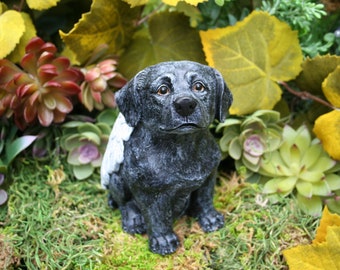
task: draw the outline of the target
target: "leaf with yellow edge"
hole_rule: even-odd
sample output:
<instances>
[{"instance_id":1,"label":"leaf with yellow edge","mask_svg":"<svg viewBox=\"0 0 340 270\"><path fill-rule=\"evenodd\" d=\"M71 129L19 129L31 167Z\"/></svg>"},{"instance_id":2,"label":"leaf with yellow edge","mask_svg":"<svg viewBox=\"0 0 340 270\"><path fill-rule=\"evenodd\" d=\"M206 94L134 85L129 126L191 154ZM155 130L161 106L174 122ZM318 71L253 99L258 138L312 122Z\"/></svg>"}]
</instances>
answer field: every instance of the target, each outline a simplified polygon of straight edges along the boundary
<instances>
[{"instance_id":1,"label":"leaf with yellow edge","mask_svg":"<svg viewBox=\"0 0 340 270\"><path fill-rule=\"evenodd\" d=\"M321 243L325 241L326 241L327 229L327 227L332 226L336 226L340 227L340 216L336 214L333 214L329 211L327 206L325 206L320 223L320 224L317 230L315 238L313 241L313 245L315 243Z\"/></svg>"},{"instance_id":2,"label":"leaf with yellow edge","mask_svg":"<svg viewBox=\"0 0 340 270\"><path fill-rule=\"evenodd\" d=\"M60 0L26 0L28 6L32 9L39 10L43 10L48 9L57 5L57 4Z\"/></svg>"},{"instance_id":3,"label":"leaf with yellow edge","mask_svg":"<svg viewBox=\"0 0 340 270\"><path fill-rule=\"evenodd\" d=\"M8 59L13 62L16 63L20 62L21 58L24 56L25 52L25 48L27 44L32 38L36 36L36 30L31 18L27 13L21 12L22 17L24 21L25 27L25 31L21 38L20 37L20 41L18 45L15 49L7 58Z\"/></svg>"},{"instance_id":4,"label":"leaf with yellow edge","mask_svg":"<svg viewBox=\"0 0 340 270\"><path fill-rule=\"evenodd\" d=\"M318 230L317 235L318 238L310 245L304 245L291 248L282 252L289 266L289 270L322 270L320 269L329 270L335 270L340 269L340 262L339 258L340 250L340 227L339 222L340 216L329 213L326 206L321 220L321 224Z\"/></svg>"},{"instance_id":5,"label":"leaf with yellow edge","mask_svg":"<svg viewBox=\"0 0 340 270\"><path fill-rule=\"evenodd\" d=\"M61 37L70 50L77 54L77 60L82 63L89 57L93 50L97 48L99 45L106 44L109 46L109 51L114 54L120 54L123 49L129 42L135 29L134 27L134 23L138 18L140 12L140 8L130 8L128 4L120 0L94 0L92 3L90 12L83 14L82 17L69 33L60 32Z\"/></svg>"},{"instance_id":6,"label":"leaf with yellow edge","mask_svg":"<svg viewBox=\"0 0 340 270\"><path fill-rule=\"evenodd\" d=\"M163 0L161 1L168 5L175 6L180 2L185 2L191 5L196 6L200 3L208 1L209 0Z\"/></svg>"},{"instance_id":7,"label":"leaf with yellow edge","mask_svg":"<svg viewBox=\"0 0 340 270\"><path fill-rule=\"evenodd\" d=\"M24 21L20 13L16 11L12 10L8 10L1 14L0 17L0 59L5 57L13 51L20 40L25 31L25 26Z\"/></svg>"},{"instance_id":8,"label":"leaf with yellow edge","mask_svg":"<svg viewBox=\"0 0 340 270\"><path fill-rule=\"evenodd\" d=\"M340 66L336 66L338 67L332 72L327 77L322 84L322 89L324 94L329 102L335 106L340 108L340 87L339 83L340 79Z\"/></svg>"},{"instance_id":9,"label":"leaf with yellow edge","mask_svg":"<svg viewBox=\"0 0 340 270\"><path fill-rule=\"evenodd\" d=\"M340 57L335 55L324 55L322 56L317 56L312 59L308 58L303 62L302 67L302 71L296 79L295 81L300 89L310 92L314 94L322 94L322 84L328 75L335 70L340 63Z\"/></svg>"},{"instance_id":10,"label":"leaf with yellow edge","mask_svg":"<svg viewBox=\"0 0 340 270\"><path fill-rule=\"evenodd\" d=\"M328 154L333 158L340 161L340 111L334 110L330 112L320 116L316 119L313 131L322 143L323 147Z\"/></svg>"},{"instance_id":11,"label":"leaf with yellow edge","mask_svg":"<svg viewBox=\"0 0 340 270\"><path fill-rule=\"evenodd\" d=\"M233 26L229 26L225 28L215 29L200 32L204 50L208 64L218 69L222 74L233 94L234 98L234 102L230 110L231 114L248 114L260 109L272 109L277 102L281 99L281 90L277 83L279 81L287 81L295 78L301 70L302 54L299 44L297 32L290 29L289 25L281 21L265 12L258 11L254 11L242 21Z\"/></svg>"}]
</instances>

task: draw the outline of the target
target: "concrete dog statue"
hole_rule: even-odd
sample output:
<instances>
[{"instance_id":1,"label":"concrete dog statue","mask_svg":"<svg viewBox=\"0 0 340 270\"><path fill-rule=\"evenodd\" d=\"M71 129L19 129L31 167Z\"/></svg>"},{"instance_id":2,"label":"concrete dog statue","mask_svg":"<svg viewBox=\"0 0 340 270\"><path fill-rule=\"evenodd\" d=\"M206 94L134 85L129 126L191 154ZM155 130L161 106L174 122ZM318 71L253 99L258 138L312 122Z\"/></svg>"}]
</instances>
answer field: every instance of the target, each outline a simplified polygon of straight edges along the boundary
<instances>
[{"instance_id":1,"label":"concrete dog statue","mask_svg":"<svg viewBox=\"0 0 340 270\"><path fill-rule=\"evenodd\" d=\"M190 61L165 62L146 68L140 72L120 90L116 93L116 102L121 112L116 121L110 136L101 169L101 183L104 188L109 189L109 204L120 209L122 217L122 226L125 231L131 234L148 232L150 251L163 255L175 252L180 243L172 228L174 220L184 214L195 217L205 232L215 231L224 225L224 217L213 207L213 194L217 168L221 157L219 147L207 128L215 119L223 121L232 102L232 96L220 73L213 68Z\"/></svg>"}]
</instances>

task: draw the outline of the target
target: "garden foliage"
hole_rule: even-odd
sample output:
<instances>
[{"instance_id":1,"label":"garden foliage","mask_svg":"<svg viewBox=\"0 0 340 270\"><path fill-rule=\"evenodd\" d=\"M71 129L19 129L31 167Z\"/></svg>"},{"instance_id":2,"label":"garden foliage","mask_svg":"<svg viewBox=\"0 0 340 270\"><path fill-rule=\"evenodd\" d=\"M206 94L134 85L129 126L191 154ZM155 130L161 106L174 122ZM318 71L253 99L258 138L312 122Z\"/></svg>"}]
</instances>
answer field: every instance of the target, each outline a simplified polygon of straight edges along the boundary
<instances>
[{"instance_id":1,"label":"garden foliage","mask_svg":"<svg viewBox=\"0 0 340 270\"><path fill-rule=\"evenodd\" d=\"M306 269L320 269L335 270L340 268L340 262L338 259L340 252L340 216L335 214L331 214L326 207L325 207L315 239L311 245L304 245L285 250L283 253L291 270Z\"/></svg>"},{"instance_id":2,"label":"garden foliage","mask_svg":"<svg viewBox=\"0 0 340 270\"><path fill-rule=\"evenodd\" d=\"M330 159L332 164L340 159L339 97L340 91L337 82L340 75L338 50L338 41L334 32L337 28L335 15L326 12L322 4L311 1L297 1L293 7L290 1L247 1L156 0L152 1L134 0L87 0L79 4L76 0L24 1L0 2L0 59L0 117L20 129L18 136L37 136L34 145L45 145L47 138L54 138L47 153L61 148L78 179L84 179L97 172L112 123L102 123L97 115L115 107L114 92L121 87L141 69L161 61L187 59L210 65L221 71L234 96L234 102L229 113L234 116L218 126L216 134L218 138L223 133L220 143L222 150L235 161L236 168L245 178L256 175L270 177L264 168L264 160L269 160L277 152L283 154L288 125L295 125L299 135L301 122L305 122L320 140L321 155ZM276 182L274 189L270 180L264 191L271 185L271 193L287 195L294 185L288 187L277 169L268 173ZM313 195L333 196L334 202L332 210L340 212L338 184L318 191L313 185ZM295 96L305 97L315 100L296 105ZM284 177L295 175L295 171L288 166ZM330 168L320 169L318 183ZM336 181L340 181L339 171L331 169ZM308 146L299 149L301 157L306 155ZM326 35L333 38L316 43ZM305 200L309 198L304 187ZM311 146L315 144L311 134ZM327 107L316 102L321 100ZM62 132L52 133L56 128ZM288 16L292 11L296 16ZM53 127L49 131L43 127Z\"/></svg>"}]
</instances>

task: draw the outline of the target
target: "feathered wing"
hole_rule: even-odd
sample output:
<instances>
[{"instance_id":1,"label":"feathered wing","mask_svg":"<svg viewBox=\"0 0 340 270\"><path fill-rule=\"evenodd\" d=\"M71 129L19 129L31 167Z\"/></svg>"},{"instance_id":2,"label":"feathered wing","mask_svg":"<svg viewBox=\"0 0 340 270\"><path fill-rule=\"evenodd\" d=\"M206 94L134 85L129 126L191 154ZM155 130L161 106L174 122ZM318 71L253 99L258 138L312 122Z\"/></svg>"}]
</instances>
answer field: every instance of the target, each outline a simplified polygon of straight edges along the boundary
<instances>
[{"instance_id":1,"label":"feathered wing","mask_svg":"<svg viewBox=\"0 0 340 270\"><path fill-rule=\"evenodd\" d=\"M130 136L133 131L133 127L129 126L126 122L125 117L120 112L115 122L109 138L108 144L105 152L103 158L101 168L101 184L102 188L107 189L109 184L110 176L113 173L118 171L121 165L124 160L124 141L129 140Z\"/></svg>"}]
</instances>

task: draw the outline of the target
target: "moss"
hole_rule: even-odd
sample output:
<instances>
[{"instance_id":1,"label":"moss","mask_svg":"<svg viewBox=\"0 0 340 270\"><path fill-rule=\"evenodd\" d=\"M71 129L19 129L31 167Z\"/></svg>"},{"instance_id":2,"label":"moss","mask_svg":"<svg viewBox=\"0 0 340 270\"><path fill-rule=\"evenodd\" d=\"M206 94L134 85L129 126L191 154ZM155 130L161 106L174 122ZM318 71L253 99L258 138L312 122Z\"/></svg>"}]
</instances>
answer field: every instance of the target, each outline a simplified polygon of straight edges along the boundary
<instances>
[{"instance_id":1,"label":"moss","mask_svg":"<svg viewBox=\"0 0 340 270\"><path fill-rule=\"evenodd\" d=\"M255 185L247 185L235 176L229 177L221 176L221 180L216 189L215 204L226 216L226 226L218 232L204 234L195 220L185 217L175 222L174 229L181 241L181 246L174 255L162 256L151 253L148 249L147 235L130 235L122 231L119 210L112 211L107 205L107 195L100 187L99 174L86 181L76 181L67 176L72 175L64 161L56 158L48 163L22 159L18 161L11 174L13 182L10 189L10 198L7 206L0 208L0 259L5 257L7 261L0 260L8 269L19 267L30 269L287 269L281 255L282 249L301 243L308 243L313 237L313 228L316 228L315 219L305 216L295 207L293 200L285 199L279 204L271 205L261 195Z\"/></svg>"}]
</instances>

